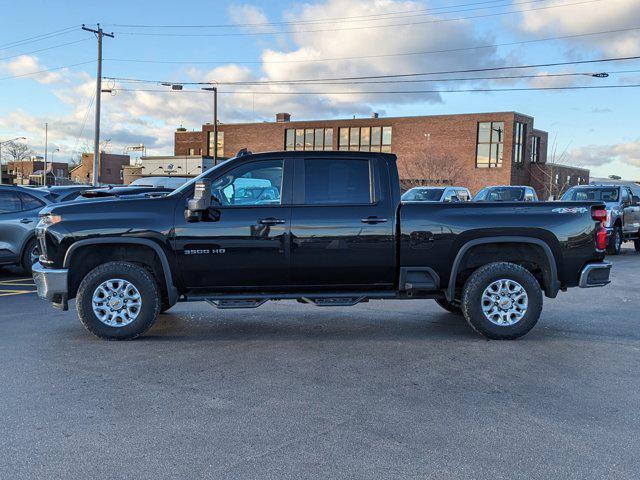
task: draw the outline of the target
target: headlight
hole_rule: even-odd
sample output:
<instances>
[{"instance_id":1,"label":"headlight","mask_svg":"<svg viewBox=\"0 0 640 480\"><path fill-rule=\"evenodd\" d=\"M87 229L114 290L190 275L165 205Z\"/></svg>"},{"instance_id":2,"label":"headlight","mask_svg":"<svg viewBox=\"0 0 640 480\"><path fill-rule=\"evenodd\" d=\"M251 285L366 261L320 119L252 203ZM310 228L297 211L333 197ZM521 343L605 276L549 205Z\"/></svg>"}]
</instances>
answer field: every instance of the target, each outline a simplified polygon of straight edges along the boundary
<instances>
[{"instance_id":1,"label":"headlight","mask_svg":"<svg viewBox=\"0 0 640 480\"><path fill-rule=\"evenodd\" d=\"M62 217L59 215L45 214L40 217L40 221L38 225L38 227L46 227L52 225L61 221Z\"/></svg>"}]
</instances>

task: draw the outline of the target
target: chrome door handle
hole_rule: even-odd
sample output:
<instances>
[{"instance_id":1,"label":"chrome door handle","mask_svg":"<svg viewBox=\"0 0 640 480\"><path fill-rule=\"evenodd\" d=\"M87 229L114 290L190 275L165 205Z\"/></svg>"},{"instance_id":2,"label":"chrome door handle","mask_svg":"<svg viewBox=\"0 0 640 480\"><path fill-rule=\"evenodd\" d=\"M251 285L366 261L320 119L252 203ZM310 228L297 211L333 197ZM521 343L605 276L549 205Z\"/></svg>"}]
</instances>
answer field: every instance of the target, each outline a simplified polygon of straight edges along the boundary
<instances>
[{"instance_id":1,"label":"chrome door handle","mask_svg":"<svg viewBox=\"0 0 640 480\"><path fill-rule=\"evenodd\" d=\"M259 220L259 223L263 225L271 225L284 224L287 222L285 221L286 220L269 217L271 218L267 218Z\"/></svg>"},{"instance_id":2,"label":"chrome door handle","mask_svg":"<svg viewBox=\"0 0 640 480\"><path fill-rule=\"evenodd\" d=\"M361 222L363 223L372 224L383 223L387 222L387 219L373 216L362 218L361 217Z\"/></svg>"},{"instance_id":3,"label":"chrome door handle","mask_svg":"<svg viewBox=\"0 0 640 480\"><path fill-rule=\"evenodd\" d=\"M33 221L33 220L28 218L24 218L20 220L20 223L26 224L34 222Z\"/></svg>"}]
</instances>

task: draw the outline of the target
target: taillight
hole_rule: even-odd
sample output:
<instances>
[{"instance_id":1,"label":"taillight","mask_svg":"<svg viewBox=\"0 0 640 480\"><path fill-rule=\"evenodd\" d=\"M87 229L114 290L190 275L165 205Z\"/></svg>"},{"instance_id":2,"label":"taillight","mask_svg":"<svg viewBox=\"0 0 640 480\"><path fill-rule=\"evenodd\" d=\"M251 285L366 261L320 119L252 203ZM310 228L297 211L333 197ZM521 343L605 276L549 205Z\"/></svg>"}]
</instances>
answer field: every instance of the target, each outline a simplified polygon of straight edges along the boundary
<instances>
[{"instance_id":1,"label":"taillight","mask_svg":"<svg viewBox=\"0 0 640 480\"><path fill-rule=\"evenodd\" d=\"M596 226L596 234L595 245L597 250L601 251L605 251L607 246L607 234L606 227L607 215L607 210L603 208L594 207L591 212L593 220L599 222Z\"/></svg>"}]
</instances>

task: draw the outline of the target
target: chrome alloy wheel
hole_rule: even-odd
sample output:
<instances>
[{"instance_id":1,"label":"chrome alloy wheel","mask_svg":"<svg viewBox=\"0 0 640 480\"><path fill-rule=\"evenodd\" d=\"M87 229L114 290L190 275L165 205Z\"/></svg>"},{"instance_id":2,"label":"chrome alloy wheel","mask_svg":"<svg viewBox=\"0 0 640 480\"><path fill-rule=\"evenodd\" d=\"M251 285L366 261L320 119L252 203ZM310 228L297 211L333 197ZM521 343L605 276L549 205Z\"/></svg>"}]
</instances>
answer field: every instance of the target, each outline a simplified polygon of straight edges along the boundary
<instances>
[{"instance_id":1,"label":"chrome alloy wheel","mask_svg":"<svg viewBox=\"0 0 640 480\"><path fill-rule=\"evenodd\" d=\"M39 259L39 249L37 243L33 248L30 253L30 260L32 265L36 263Z\"/></svg>"},{"instance_id":2,"label":"chrome alloy wheel","mask_svg":"<svg viewBox=\"0 0 640 480\"><path fill-rule=\"evenodd\" d=\"M120 327L128 325L137 318L141 310L142 301L138 289L131 283L122 279L109 279L98 286L94 291L92 298L92 303L93 311L97 318L103 323L112 327Z\"/></svg>"},{"instance_id":3,"label":"chrome alloy wheel","mask_svg":"<svg viewBox=\"0 0 640 480\"><path fill-rule=\"evenodd\" d=\"M484 315L491 322L499 326L511 326L516 324L523 318L527 311L528 303L528 297L526 291L522 285L514 280L506 279L500 279L491 283L483 292L481 302Z\"/></svg>"}]
</instances>

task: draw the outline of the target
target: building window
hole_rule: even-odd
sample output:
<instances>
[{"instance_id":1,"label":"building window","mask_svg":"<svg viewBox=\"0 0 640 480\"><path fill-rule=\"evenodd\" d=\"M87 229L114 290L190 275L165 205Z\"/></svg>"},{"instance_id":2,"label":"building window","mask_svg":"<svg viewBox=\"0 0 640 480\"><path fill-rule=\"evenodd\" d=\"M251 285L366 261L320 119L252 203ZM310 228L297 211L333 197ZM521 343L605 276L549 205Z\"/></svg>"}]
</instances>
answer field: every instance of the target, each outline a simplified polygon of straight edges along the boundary
<instances>
[{"instance_id":1,"label":"building window","mask_svg":"<svg viewBox=\"0 0 640 480\"><path fill-rule=\"evenodd\" d=\"M504 122L478 122L477 145L476 168L498 168L502 167L503 155L504 127Z\"/></svg>"},{"instance_id":2,"label":"building window","mask_svg":"<svg viewBox=\"0 0 640 480\"><path fill-rule=\"evenodd\" d=\"M332 150L333 146L333 128L308 128L304 129L285 129L285 150L289 151L298 150Z\"/></svg>"},{"instance_id":3,"label":"building window","mask_svg":"<svg viewBox=\"0 0 640 480\"><path fill-rule=\"evenodd\" d=\"M339 130L339 150L344 150L374 152L390 152L392 139L392 127L341 127Z\"/></svg>"},{"instance_id":4,"label":"building window","mask_svg":"<svg viewBox=\"0 0 640 480\"><path fill-rule=\"evenodd\" d=\"M526 137L526 125L520 122L516 122L516 127L514 143L514 151L513 162L516 164L522 164L524 160L524 153Z\"/></svg>"},{"instance_id":5,"label":"building window","mask_svg":"<svg viewBox=\"0 0 640 480\"><path fill-rule=\"evenodd\" d=\"M217 136L218 134L217 151L217 158L224 157L224 132L219 130L218 129ZM214 150L214 145L215 141L214 138L215 136L213 131L208 131L208 148L209 156L213 156Z\"/></svg>"},{"instance_id":6,"label":"building window","mask_svg":"<svg viewBox=\"0 0 640 480\"><path fill-rule=\"evenodd\" d=\"M540 143L540 137L536 136L532 136L531 147L531 162L534 163L538 163L539 161Z\"/></svg>"}]
</instances>

